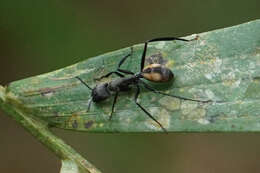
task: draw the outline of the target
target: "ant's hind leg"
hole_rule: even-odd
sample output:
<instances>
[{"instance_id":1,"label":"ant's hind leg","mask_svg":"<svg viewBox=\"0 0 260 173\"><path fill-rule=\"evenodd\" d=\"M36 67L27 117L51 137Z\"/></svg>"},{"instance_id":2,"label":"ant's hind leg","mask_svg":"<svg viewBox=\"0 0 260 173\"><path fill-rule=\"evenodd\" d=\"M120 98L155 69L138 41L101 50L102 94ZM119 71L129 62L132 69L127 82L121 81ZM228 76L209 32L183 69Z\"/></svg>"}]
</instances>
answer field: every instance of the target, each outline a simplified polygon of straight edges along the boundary
<instances>
[{"instance_id":1,"label":"ant's hind leg","mask_svg":"<svg viewBox=\"0 0 260 173\"><path fill-rule=\"evenodd\" d=\"M135 95L135 102L139 108L140 108L154 121L161 127L163 131L167 133L167 131L160 122L153 117L147 110L140 105L137 101L140 91L140 88L137 84L136 88L137 86L137 91Z\"/></svg>"},{"instance_id":2,"label":"ant's hind leg","mask_svg":"<svg viewBox=\"0 0 260 173\"><path fill-rule=\"evenodd\" d=\"M172 97L184 100L187 100L191 101L200 102L204 103L213 102L212 100L199 100L187 98L179 96L177 96L161 92L154 89L144 82L142 81L140 82L143 84L145 88L155 93L163 95Z\"/></svg>"}]
</instances>

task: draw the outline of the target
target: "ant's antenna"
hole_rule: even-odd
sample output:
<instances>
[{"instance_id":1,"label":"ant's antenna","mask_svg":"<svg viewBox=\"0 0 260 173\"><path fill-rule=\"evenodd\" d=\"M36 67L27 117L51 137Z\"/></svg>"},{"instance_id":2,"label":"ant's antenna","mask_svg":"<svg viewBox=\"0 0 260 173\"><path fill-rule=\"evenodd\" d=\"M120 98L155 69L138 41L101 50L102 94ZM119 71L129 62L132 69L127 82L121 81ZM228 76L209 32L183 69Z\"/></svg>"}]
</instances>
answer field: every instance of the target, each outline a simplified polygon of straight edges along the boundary
<instances>
[{"instance_id":1,"label":"ant's antenna","mask_svg":"<svg viewBox=\"0 0 260 173\"><path fill-rule=\"evenodd\" d=\"M93 90L90 86L85 83L80 77L76 76L75 78L76 78L83 84L88 88L91 90Z\"/></svg>"}]
</instances>

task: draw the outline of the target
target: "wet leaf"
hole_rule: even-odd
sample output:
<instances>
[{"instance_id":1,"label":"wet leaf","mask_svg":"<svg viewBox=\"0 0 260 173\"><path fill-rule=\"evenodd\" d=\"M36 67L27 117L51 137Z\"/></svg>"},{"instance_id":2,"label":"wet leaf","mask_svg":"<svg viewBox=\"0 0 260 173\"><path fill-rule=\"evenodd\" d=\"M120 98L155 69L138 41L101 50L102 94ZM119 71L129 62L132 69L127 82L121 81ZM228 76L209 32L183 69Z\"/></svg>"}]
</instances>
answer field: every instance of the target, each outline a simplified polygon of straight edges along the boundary
<instances>
[{"instance_id":1,"label":"wet leaf","mask_svg":"<svg viewBox=\"0 0 260 173\"><path fill-rule=\"evenodd\" d=\"M225 132L242 131L260 131L260 19L248 23L186 37L188 40L198 36L198 39L190 42L174 41L163 41L150 44L147 57L148 64L154 57L161 56L163 63L172 70L175 76L174 82L165 84L154 84L147 82L155 88L163 92L197 100L212 100L212 102L205 103L182 100L153 93L142 88L138 102L148 110L169 132L173 131L196 132L221 131ZM13 82L7 87L6 100L25 113L34 116L43 120L53 127L82 131L99 132L162 132L161 128L134 103L135 87L130 92L120 93L112 120L109 121L113 97L101 103L93 104L89 112L87 112L88 101L92 92L74 77L79 76L89 85L93 88L96 84L113 80L116 75L98 82L93 79L116 69L117 65L121 58L130 52L130 47L92 58L68 67L49 73ZM133 46L133 55L123 64L122 68L135 72L139 72L141 56L143 49L143 44Z\"/></svg>"}]
</instances>

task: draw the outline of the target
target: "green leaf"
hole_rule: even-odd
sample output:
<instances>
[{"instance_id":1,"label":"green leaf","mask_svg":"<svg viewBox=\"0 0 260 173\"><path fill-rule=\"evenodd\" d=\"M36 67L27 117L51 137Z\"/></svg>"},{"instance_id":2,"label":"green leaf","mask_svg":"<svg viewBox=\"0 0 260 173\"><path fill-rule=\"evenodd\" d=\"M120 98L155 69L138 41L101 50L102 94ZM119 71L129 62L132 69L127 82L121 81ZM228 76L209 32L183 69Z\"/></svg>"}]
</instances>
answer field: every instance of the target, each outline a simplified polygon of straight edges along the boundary
<instances>
[{"instance_id":1,"label":"green leaf","mask_svg":"<svg viewBox=\"0 0 260 173\"><path fill-rule=\"evenodd\" d=\"M77 163L73 162L75 161L67 160L62 160L62 163L60 173L89 173L84 170L80 169L80 168ZM99 173L97 172L96 172L92 170L89 172L93 173L91 172L95 173Z\"/></svg>"},{"instance_id":2,"label":"green leaf","mask_svg":"<svg viewBox=\"0 0 260 173\"><path fill-rule=\"evenodd\" d=\"M167 67L171 69L175 76L174 82L165 84L154 84L147 82L155 88L163 92L197 100L213 100L213 102L203 103L178 99L153 93L143 89L138 100L140 104L148 110L169 132L180 131L202 132L215 131L231 132L238 131L260 131L260 19L240 25L185 37L190 40L198 35L198 39L190 42L174 41L164 41L151 43L148 48L148 56L161 54ZM88 101L91 96L91 91L76 79L79 75L86 83L92 87L99 83L113 80L116 76L99 81L93 79L116 69L121 58L130 52L130 47L85 60L76 64L53 72L13 82L6 88L5 99L24 113L38 118L55 127L80 131L99 132L162 132L162 129L139 108L134 101L135 89L129 92L120 93L112 120L108 121L112 105L113 97L101 103L93 104L89 112L87 112ZM143 49L143 44L133 46L133 55L124 63L122 68L135 72L139 71L141 56Z\"/></svg>"},{"instance_id":3,"label":"green leaf","mask_svg":"<svg viewBox=\"0 0 260 173\"><path fill-rule=\"evenodd\" d=\"M34 136L34 137L48 148L60 158L62 162L61 173L66 173L70 172L77 173L100 173L100 171L96 168L68 145L65 142L54 135L52 133L48 128L47 123L42 121L36 117L32 115L23 113L18 103L8 101L18 101L16 100L9 99L9 97L12 97L10 92L6 92L6 89L0 85L0 108L6 112ZM17 106L12 105L14 104L17 105Z\"/></svg>"}]
</instances>

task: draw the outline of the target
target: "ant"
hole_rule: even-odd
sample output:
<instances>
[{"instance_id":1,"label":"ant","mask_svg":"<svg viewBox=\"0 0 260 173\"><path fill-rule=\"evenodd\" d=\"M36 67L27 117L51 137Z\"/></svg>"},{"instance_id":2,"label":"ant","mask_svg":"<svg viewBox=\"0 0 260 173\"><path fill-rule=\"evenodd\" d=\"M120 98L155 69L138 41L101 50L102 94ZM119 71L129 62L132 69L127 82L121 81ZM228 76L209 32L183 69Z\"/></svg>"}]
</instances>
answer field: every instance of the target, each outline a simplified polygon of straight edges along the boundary
<instances>
[{"instance_id":1,"label":"ant","mask_svg":"<svg viewBox=\"0 0 260 173\"><path fill-rule=\"evenodd\" d=\"M206 103L212 101L210 100L202 101L183 97L179 96L172 95L158 91L150 86L142 80L142 78L154 82L166 82L171 81L174 77L174 75L170 69L160 64L151 64L145 67L144 66L148 43L152 42L161 41L168 41L177 40L189 42L195 39L188 40L180 38L174 37L165 37L161 38L157 38L146 41L144 45L144 49L142 55L140 67L140 72L136 73L126 70L119 68L125 61L128 57L132 55L133 49L131 46L131 53L127 54L126 56L122 58L118 64L117 70L110 72L105 75L101 76L98 80L108 77L113 74L114 74L120 77L109 82L98 84L93 88L86 84L80 77L76 77L79 81L92 91L90 100L88 104L88 112L92 102L100 102L108 98L114 94L114 98L112 106L112 110L109 119L110 121L112 118L112 116L117 99L120 92L125 92L129 91L133 87L137 88L134 100L136 105L161 127L163 131L167 133L167 131L160 122L153 117L146 109L139 104L137 100L140 93L140 85L144 86L144 87L152 92L159 94L176 98L184 100Z\"/></svg>"}]
</instances>

